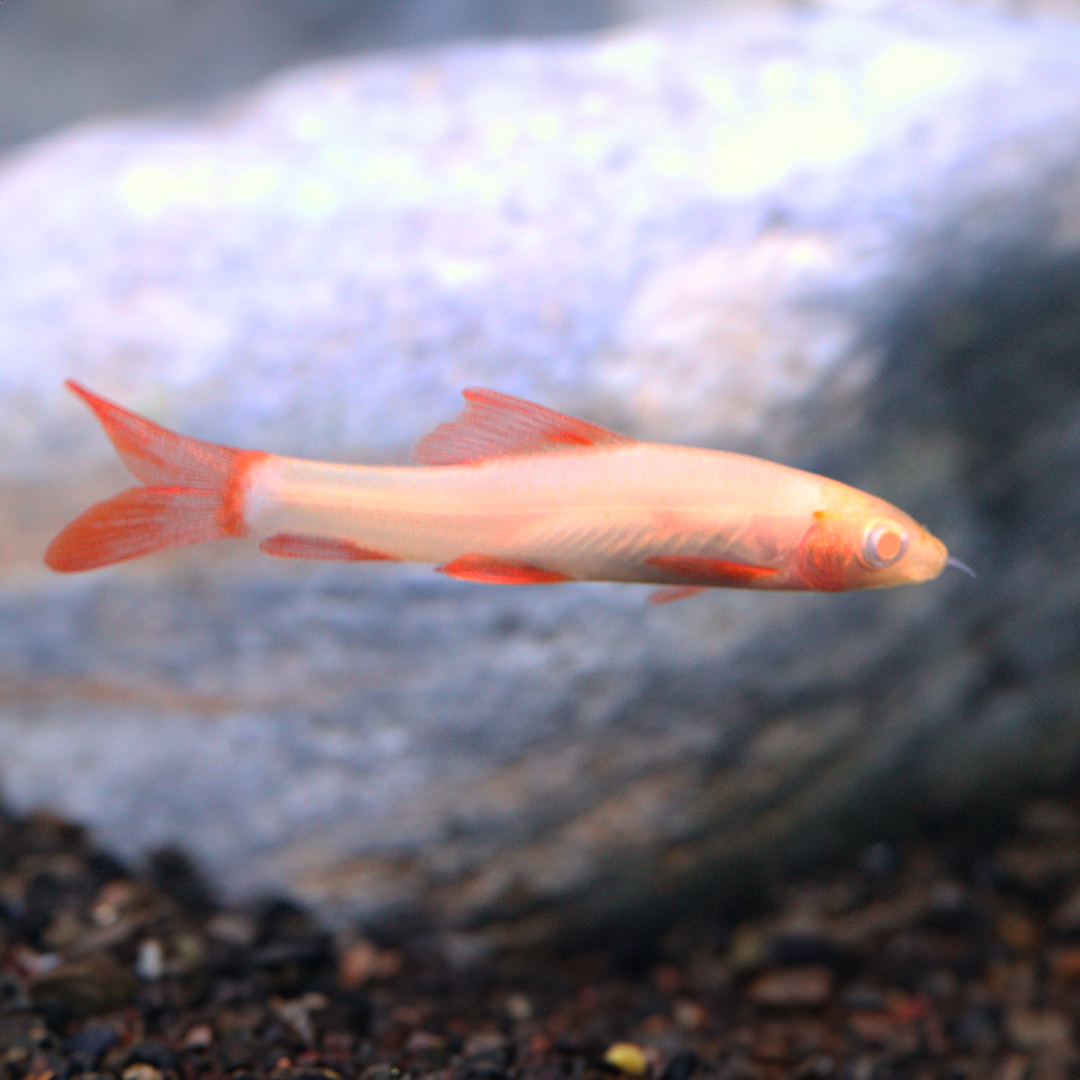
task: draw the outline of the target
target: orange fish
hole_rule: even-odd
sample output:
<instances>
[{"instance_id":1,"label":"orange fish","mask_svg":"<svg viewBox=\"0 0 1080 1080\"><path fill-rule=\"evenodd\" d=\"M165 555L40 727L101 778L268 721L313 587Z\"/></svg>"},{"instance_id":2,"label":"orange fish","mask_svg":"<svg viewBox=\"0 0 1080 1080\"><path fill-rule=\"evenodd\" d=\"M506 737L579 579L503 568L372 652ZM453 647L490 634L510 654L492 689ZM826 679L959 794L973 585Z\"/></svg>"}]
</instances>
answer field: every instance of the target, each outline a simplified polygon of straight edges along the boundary
<instances>
[{"instance_id":1,"label":"orange fish","mask_svg":"<svg viewBox=\"0 0 1080 1080\"><path fill-rule=\"evenodd\" d=\"M651 599L660 603L711 587L841 591L929 581L952 563L944 545L913 519L887 502L836 481L753 457L712 450L646 443L493 390L465 389L466 409L420 441L412 457L420 467L378 467L324 463L234 449L173 433L68 381L67 385L92 408L128 468L143 484L96 505L66 526L48 547L44 562L57 572L83 571L170 548L221 538L253 536L267 555L300 559L431 563L451 577L496 584L533 584L585 580L649 583L663 586Z\"/></svg>"}]
</instances>

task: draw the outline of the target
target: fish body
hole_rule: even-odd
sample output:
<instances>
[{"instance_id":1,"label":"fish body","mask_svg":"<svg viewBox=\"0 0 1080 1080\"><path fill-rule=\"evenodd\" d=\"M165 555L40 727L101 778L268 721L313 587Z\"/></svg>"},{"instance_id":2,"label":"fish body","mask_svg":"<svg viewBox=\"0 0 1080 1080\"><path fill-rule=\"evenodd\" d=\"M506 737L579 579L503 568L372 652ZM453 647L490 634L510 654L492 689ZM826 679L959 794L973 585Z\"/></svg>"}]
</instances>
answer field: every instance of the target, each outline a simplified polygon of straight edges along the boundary
<instances>
[{"instance_id":1,"label":"fish body","mask_svg":"<svg viewBox=\"0 0 1080 1080\"><path fill-rule=\"evenodd\" d=\"M668 587L655 598L672 599L709 587L834 591L887 586L935 578L947 563L946 547L909 516L882 500L830 479L753 457L712 450L644 443L494 391L468 390L463 414L422 440L413 456L422 467L341 465L235 450L176 435L69 382L97 414L128 466L145 485L94 507L60 533L46 554L46 563L60 571L82 570L206 538L252 535L265 553L281 557L431 563L450 576L502 584L592 580L647 583Z\"/></svg>"}]
</instances>

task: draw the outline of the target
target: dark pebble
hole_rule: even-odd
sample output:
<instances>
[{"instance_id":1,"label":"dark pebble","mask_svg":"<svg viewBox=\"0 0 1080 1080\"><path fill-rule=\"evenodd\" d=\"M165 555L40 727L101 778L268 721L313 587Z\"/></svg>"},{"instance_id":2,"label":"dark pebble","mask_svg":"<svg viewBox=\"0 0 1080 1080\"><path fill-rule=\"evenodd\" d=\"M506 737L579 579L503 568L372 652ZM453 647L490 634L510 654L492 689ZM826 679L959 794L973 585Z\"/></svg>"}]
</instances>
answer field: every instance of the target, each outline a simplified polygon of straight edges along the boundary
<instances>
[{"instance_id":1,"label":"dark pebble","mask_svg":"<svg viewBox=\"0 0 1080 1080\"><path fill-rule=\"evenodd\" d=\"M492 1051L487 1051L467 1058L459 1071L460 1080L505 1080L507 1075L505 1054Z\"/></svg>"},{"instance_id":2,"label":"dark pebble","mask_svg":"<svg viewBox=\"0 0 1080 1080\"><path fill-rule=\"evenodd\" d=\"M770 957L775 966L796 966L819 965L826 966L839 975L849 975L857 971L861 963L856 953L827 937L808 934L777 934L770 939Z\"/></svg>"},{"instance_id":3,"label":"dark pebble","mask_svg":"<svg viewBox=\"0 0 1080 1080\"><path fill-rule=\"evenodd\" d=\"M331 936L305 910L284 901L256 910L215 910L194 869L180 852L157 853L143 879L124 877L108 857L89 852L83 832L45 815L23 820L0 812L0 1080L403 1080L611 1080L604 1049L627 1043L639 1050L641 1074L661 1080L730 1080L1069 1075L1080 1056L1076 1006L1080 993L1080 860L1056 834L1043 843L1037 833L986 841L984 858L1011 871L1006 880L968 870L944 847L869 849L843 869L776 884L774 893L728 919L719 914L639 944L598 940L589 953L542 953L485 960L463 969L448 965L425 937L401 936L370 945L371 956L396 955L394 964L343 965ZM133 966L147 937L161 943L163 966L154 978L134 979ZM370 931L354 927L342 941L367 940Z\"/></svg>"},{"instance_id":4,"label":"dark pebble","mask_svg":"<svg viewBox=\"0 0 1080 1080\"><path fill-rule=\"evenodd\" d=\"M826 1055L815 1055L799 1064L791 1074L790 1080L830 1080L837 1075L836 1063L833 1058Z\"/></svg>"},{"instance_id":5,"label":"dark pebble","mask_svg":"<svg viewBox=\"0 0 1080 1080\"><path fill-rule=\"evenodd\" d=\"M253 966L264 969L294 965L313 966L325 962L330 956L330 939L325 935L318 935L306 939L271 942L252 951L250 961Z\"/></svg>"},{"instance_id":6,"label":"dark pebble","mask_svg":"<svg viewBox=\"0 0 1080 1080\"><path fill-rule=\"evenodd\" d=\"M220 1048L216 1055L223 1069L230 1072L250 1067L255 1063L256 1048L252 1041L235 1038L226 1041ZM234 1074L233 1080L237 1080Z\"/></svg>"},{"instance_id":7,"label":"dark pebble","mask_svg":"<svg viewBox=\"0 0 1080 1080\"><path fill-rule=\"evenodd\" d=\"M115 1027L111 1025L92 1023L67 1039L65 1046L66 1051L76 1072L86 1072L96 1067L105 1053L118 1042L119 1036Z\"/></svg>"},{"instance_id":8,"label":"dark pebble","mask_svg":"<svg viewBox=\"0 0 1080 1080\"><path fill-rule=\"evenodd\" d=\"M143 1063L151 1065L161 1070L171 1070L177 1068L178 1062L177 1055L170 1049L159 1041L149 1039L135 1043L127 1049L125 1064Z\"/></svg>"},{"instance_id":9,"label":"dark pebble","mask_svg":"<svg viewBox=\"0 0 1080 1080\"><path fill-rule=\"evenodd\" d=\"M689 1080L698 1067L698 1056L693 1050L676 1054L668 1063L660 1075L659 1080Z\"/></svg>"},{"instance_id":10,"label":"dark pebble","mask_svg":"<svg viewBox=\"0 0 1080 1080\"><path fill-rule=\"evenodd\" d=\"M869 878L879 881L892 877L895 873L899 866L899 856L894 846L886 841L880 841L870 845L860 853L858 863L860 871Z\"/></svg>"},{"instance_id":11,"label":"dark pebble","mask_svg":"<svg viewBox=\"0 0 1080 1080\"><path fill-rule=\"evenodd\" d=\"M373 1007L369 995L360 990L336 990L331 995L331 1009L335 1015L339 1016L343 1027L348 1031L358 1036L368 1036L371 1032L373 1013Z\"/></svg>"},{"instance_id":12,"label":"dark pebble","mask_svg":"<svg viewBox=\"0 0 1080 1080\"><path fill-rule=\"evenodd\" d=\"M185 853L173 847L166 847L152 853L148 861L148 875L150 884L175 902L182 910L195 917L206 917L217 909L216 899L208 883L201 877L193 863Z\"/></svg>"},{"instance_id":13,"label":"dark pebble","mask_svg":"<svg viewBox=\"0 0 1080 1080\"><path fill-rule=\"evenodd\" d=\"M128 1003L133 999L138 985L132 972L109 953L98 953L84 958L63 963L33 979L29 986L31 999L36 1007L64 1010L76 1016L104 1012Z\"/></svg>"}]
</instances>

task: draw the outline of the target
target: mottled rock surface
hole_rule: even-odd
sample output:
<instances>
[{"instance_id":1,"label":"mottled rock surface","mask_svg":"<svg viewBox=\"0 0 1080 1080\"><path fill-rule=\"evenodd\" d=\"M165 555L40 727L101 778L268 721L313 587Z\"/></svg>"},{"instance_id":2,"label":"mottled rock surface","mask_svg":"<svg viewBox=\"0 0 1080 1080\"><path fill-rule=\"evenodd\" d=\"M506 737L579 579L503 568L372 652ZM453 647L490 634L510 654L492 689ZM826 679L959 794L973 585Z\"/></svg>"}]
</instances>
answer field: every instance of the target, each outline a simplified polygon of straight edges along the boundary
<instances>
[{"instance_id":1,"label":"mottled rock surface","mask_svg":"<svg viewBox=\"0 0 1080 1080\"><path fill-rule=\"evenodd\" d=\"M509 937L666 913L738 888L748 861L805 860L866 835L1071 775L1077 759L1077 446L1080 318L1080 27L924 3L650 26L600 37L454 48L301 69L193 124L151 121L88 127L20 151L0 172L0 785L18 808L46 802L76 816L128 857L165 842L187 846L225 890L289 889L333 918L402 919L461 929L498 923ZM444 580L421 568L283 565L234 542L62 579L39 566L47 537L89 501L128 482L91 418L59 388L68 375L194 436L338 461L404 461L410 442L457 410L461 385L491 385L647 438L749 450L837 476L908 508L980 571L978 584L954 574L921 588L852 596L710 595L663 608L646 608L640 589L598 585L501 589Z\"/></svg>"},{"instance_id":2,"label":"mottled rock surface","mask_svg":"<svg viewBox=\"0 0 1080 1080\"><path fill-rule=\"evenodd\" d=\"M583 0L553 4L546 0L380 0L376 3L351 0L198 0L195 5L181 0L38 0L33 4L0 3L0 147L27 140L60 125L104 113L119 115L153 107L174 109L195 101L207 101L288 67L322 57L378 49L413 47L453 39L548 35L595 30L636 16L640 0ZM662 0L669 6L688 0Z\"/></svg>"}]
</instances>

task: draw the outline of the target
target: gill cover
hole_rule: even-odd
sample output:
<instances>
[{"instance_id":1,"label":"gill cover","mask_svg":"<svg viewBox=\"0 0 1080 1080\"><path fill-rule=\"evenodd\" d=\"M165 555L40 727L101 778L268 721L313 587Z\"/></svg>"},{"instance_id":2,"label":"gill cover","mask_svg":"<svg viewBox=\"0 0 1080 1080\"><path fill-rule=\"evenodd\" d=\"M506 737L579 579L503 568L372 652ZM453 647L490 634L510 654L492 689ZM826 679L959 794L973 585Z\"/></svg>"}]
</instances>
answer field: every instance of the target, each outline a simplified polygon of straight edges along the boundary
<instances>
[{"instance_id":1,"label":"gill cover","mask_svg":"<svg viewBox=\"0 0 1080 1080\"><path fill-rule=\"evenodd\" d=\"M826 591L840 591L846 588L849 576L848 569L851 558L851 549L848 524L841 515L822 510L813 513L813 523L801 541L798 551L798 565L802 577L811 588Z\"/></svg>"}]
</instances>

